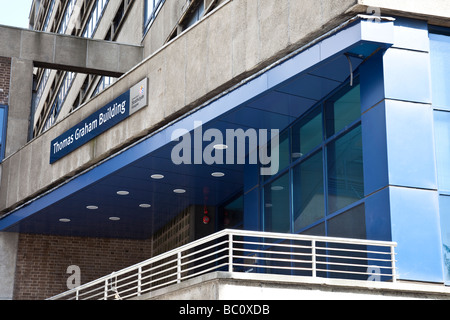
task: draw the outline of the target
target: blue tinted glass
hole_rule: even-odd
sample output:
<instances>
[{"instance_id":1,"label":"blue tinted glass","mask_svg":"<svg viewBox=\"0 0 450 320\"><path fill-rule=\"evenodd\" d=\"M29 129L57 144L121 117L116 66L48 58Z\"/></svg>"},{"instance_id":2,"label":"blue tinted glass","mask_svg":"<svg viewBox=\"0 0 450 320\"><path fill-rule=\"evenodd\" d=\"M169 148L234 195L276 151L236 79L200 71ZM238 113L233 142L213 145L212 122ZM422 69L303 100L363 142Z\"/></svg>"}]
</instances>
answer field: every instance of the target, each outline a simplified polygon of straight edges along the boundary
<instances>
[{"instance_id":1,"label":"blue tinted glass","mask_svg":"<svg viewBox=\"0 0 450 320\"><path fill-rule=\"evenodd\" d=\"M289 174L285 174L280 178L264 187L264 210L265 214L264 217L265 231L272 232L282 232L286 233L290 232L290 223L289 178Z\"/></svg>"},{"instance_id":2,"label":"blue tinted glass","mask_svg":"<svg viewBox=\"0 0 450 320\"><path fill-rule=\"evenodd\" d=\"M292 160L294 161L312 151L316 147L322 143L323 139L323 122L321 109L316 109L305 117L300 122L293 126L292 131Z\"/></svg>"},{"instance_id":3,"label":"blue tinted glass","mask_svg":"<svg viewBox=\"0 0 450 320\"><path fill-rule=\"evenodd\" d=\"M328 175L328 212L329 214L341 209L354 202L363 198L364 194L363 161L362 146L361 125L328 145L327 149Z\"/></svg>"},{"instance_id":4,"label":"blue tinted glass","mask_svg":"<svg viewBox=\"0 0 450 320\"><path fill-rule=\"evenodd\" d=\"M445 107L450 110L450 90L448 89L450 85L450 36L430 33L430 55L431 65L432 87L433 105L436 107Z\"/></svg>"},{"instance_id":5,"label":"blue tinted glass","mask_svg":"<svg viewBox=\"0 0 450 320\"><path fill-rule=\"evenodd\" d=\"M344 128L360 118L361 114L360 91L360 85L356 85L348 91L350 87L347 87L330 99L325 102L326 126L327 137L330 137L344 129Z\"/></svg>"},{"instance_id":6,"label":"blue tinted glass","mask_svg":"<svg viewBox=\"0 0 450 320\"><path fill-rule=\"evenodd\" d=\"M444 191L450 191L450 123L450 112L440 111L434 111L435 133L436 156L437 160L438 186L439 190Z\"/></svg>"},{"instance_id":7,"label":"blue tinted glass","mask_svg":"<svg viewBox=\"0 0 450 320\"><path fill-rule=\"evenodd\" d=\"M325 217L324 198L323 175L323 169L322 152L319 152L305 161L295 167L293 171L293 192L294 214L294 231L297 232L306 227Z\"/></svg>"}]
</instances>

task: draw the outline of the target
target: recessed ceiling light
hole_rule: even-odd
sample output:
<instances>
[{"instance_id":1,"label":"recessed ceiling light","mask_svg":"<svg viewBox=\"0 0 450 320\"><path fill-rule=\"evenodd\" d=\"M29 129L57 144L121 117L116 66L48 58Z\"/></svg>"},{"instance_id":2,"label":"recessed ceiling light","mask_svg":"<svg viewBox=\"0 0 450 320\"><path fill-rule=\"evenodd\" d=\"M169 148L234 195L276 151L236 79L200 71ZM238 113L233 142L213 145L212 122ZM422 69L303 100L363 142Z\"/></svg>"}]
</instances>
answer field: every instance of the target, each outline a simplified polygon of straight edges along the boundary
<instances>
[{"instance_id":1,"label":"recessed ceiling light","mask_svg":"<svg viewBox=\"0 0 450 320\"><path fill-rule=\"evenodd\" d=\"M114 221L118 221L121 219L118 217L110 217L109 220Z\"/></svg>"},{"instance_id":2,"label":"recessed ceiling light","mask_svg":"<svg viewBox=\"0 0 450 320\"><path fill-rule=\"evenodd\" d=\"M218 145L214 145L214 149L219 150L223 150L228 149L228 146L223 144L216 144Z\"/></svg>"},{"instance_id":3,"label":"recessed ceiling light","mask_svg":"<svg viewBox=\"0 0 450 320\"><path fill-rule=\"evenodd\" d=\"M129 192L127 191L118 191L117 194L122 196L129 195Z\"/></svg>"},{"instance_id":4,"label":"recessed ceiling light","mask_svg":"<svg viewBox=\"0 0 450 320\"><path fill-rule=\"evenodd\" d=\"M212 173L212 176L215 177L223 177L226 175L224 173L220 172L216 172Z\"/></svg>"},{"instance_id":5,"label":"recessed ceiling light","mask_svg":"<svg viewBox=\"0 0 450 320\"><path fill-rule=\"evenodd\" d=\"M151 178L157 180L164 179L165 176L161 174L155 174L151 176Z\"/></svg>"},{"instance_id":6,"label":"recessed ceiling light","mask_svg":"<svg viewBox=\"0 0 450 320\"><path fill-rule=\"evenodd\" d=\"M92 210L97 210L98 208L98 206L90 205L86 207L87 209Z\"/></svg>"},{"instance_id":7,"label":"recessed ceiling light","mask_svg":"<svg viewBox=\"0 0 450 320\"><path fill-rule=\"evenodd\" d=\"M182 189L177 189L173 190L173 192L178 194L182 194L186 193L186 190Z\"/></svg>"},{"instance_id":8,"label":"recessed ceiling light","mask_svg":"<svg viewBox=\"0 0 450 320\"><path fill-rule=\"evenodd\" d=\"M149 204L140 204L139 207L144 208L149 208L152 206Z\"/></svg>"},{"instance_id":9,"label":"recessed ceiling light","mask_svg":"<svg viewBox=\"0 0 450 320\"><path fill-rule=\"evenodd\" d=\"M72 222L71 221L70 219L63 218L58 220L61 222L64 223Z\"/></svg>"},{"instance_id":10,"label":"recessed ceiling light","mask_svg":"<svg viewBox=\"0 0 450 320\"><path fill-rule=\"evenodd\" d=\"M267 208L271 208L274 206L270 203L266 203L265 206Z\"/></svg>"},{"instance_id":11,"label":"recessed ceiling light","mask_svg":"<svg viewBox=\"0 0 450 320\"><path fill-rule=\"evenodd\" d=\"M272 186L271 189L273 191L279 191L284 190L284 187L282 186Z\"/></svg>"},{"instance_id":12,"label":"recessed ceiling light","mask_svg":"<svg viewBox=\"0 0 450 320\"><path fill-rule=\"evenodd\" d=\"M302 157L303 155L304 154L299 152L296 152L292 153L292 158L297 159Z\"/></svg>"}]
</instances>

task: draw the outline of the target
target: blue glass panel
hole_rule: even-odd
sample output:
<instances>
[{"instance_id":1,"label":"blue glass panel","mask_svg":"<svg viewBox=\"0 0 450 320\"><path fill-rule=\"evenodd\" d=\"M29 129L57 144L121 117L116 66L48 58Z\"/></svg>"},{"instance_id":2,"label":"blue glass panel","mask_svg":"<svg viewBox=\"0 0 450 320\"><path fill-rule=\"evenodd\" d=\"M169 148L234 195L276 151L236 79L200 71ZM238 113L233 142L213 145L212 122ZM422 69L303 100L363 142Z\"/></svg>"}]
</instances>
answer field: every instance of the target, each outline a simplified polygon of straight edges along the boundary
<instances>
[{"instance_id":1,"label":"blue glass panel","mask_svg":"<svg viewBox=\"0 0 450 320\"><path fill-rule=\"evenodd\" d=\"M318 108L306 116L292 128L292 160L294 161L310 152L315 148L322 143L323 139L323 122L321 109Z\"/></svg>"},{"instance_id":2,"label":"blue glass panel","mask_svg":"<svg viewBox=\"0 0 450 320\"><path fill-rule=\"evenodd\" d=\"M431 68L433 105L436 107L445 107L450 110L450 90L448 89L450 84L450 36L430 33L430 52Z\"/></svg>"},{"instance_id":3,"label":"blue glass panel","mask_svg":"<svg viewBox=\"0 0 450 320\"><path fill-rule=\"evenodd\" d=\"M353 122L360 118L361 114L360 91L359 83L349 91L349 87L344 88L341 92L325 102L326 127L327 137L330 137L337 133Z\"/></svg>"},{"instance_id":4,"label":"blue glass panel","mask_svg":"<svg viewBox=\"0 0 450 320\"><path fill-rule=\"evenodd\" d=\"M439 198L440 216L440 222L442 237L443 252L444 276L444 280L446 285L450 285L450 196L445 196L441 195Z\"/></svg>"},{"instance_id":5,"label":"blue glass panel","mask_svg":"<svg viewBox=\"0 0 450 320\"><path fill-rule=\"evenodd\" d=\"M324 218L325 214L323 177L323 153L319 152L294 168L293 173L293 192L294 214L294 231L297 232L319 220Z\"/></svg>"},{"instance_id":6,"label":"blue glass panel","mask_svg":"<svg viewBox=\"0 0 450 320\"><path fill-rule=\"evenodd\" d=\"M362 145L361 126L358 127L330 144L327 149L328 173L328 212L329 214L337 211L364 197L363 159L362 152Z\"/></svg>"},{"instance_id":7,"label":"blue glass panel","mask_svg":"<svg viewBox=\"0 0 450 320\"><path fill-rule=\"evenodd\" d=\"M264 223L264 230L270 232L277 232L290 233L290 222L289 179L289 175L286 174L275 181L267 185L264 189L264 201L265 199L264 208L265 216Z\"/></svg>"},{"instance_id":8,"label":"blue glass panel","mask_svg":"<svg viewBox=\"0 0 450 320\"><path fill-rule=\"evenodd\" d=\"M434 111L435 143L437 165L438 181L438 187L440 191L450 191L450 123L450 112L440 111Z\"/></svg>"}]
</instances>

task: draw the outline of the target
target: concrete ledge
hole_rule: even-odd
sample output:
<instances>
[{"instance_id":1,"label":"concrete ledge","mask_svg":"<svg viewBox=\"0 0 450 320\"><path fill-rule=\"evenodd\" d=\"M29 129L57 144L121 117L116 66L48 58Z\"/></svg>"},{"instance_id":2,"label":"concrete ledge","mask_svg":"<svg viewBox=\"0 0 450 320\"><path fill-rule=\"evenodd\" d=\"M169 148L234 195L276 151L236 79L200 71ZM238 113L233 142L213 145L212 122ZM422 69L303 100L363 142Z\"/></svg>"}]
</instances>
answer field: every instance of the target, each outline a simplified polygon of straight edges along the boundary
<instances>
[{"instance_id":1,"label":"concrete ledge","mask_svg":"<svg viewBox=\"0 0 450 320\"><path fill-rule=\"evenodd\" d=\"M394 283L346 280L276 275L240 273L214 272L146 294L133 300L260 300L340 300L344 299L351 300L374 300L383 299L387 300L408 299L427 299L446 300L450 299L450 289L441 284L431 284L409 283L402 282Z\"/></svg>"}]
</instances>

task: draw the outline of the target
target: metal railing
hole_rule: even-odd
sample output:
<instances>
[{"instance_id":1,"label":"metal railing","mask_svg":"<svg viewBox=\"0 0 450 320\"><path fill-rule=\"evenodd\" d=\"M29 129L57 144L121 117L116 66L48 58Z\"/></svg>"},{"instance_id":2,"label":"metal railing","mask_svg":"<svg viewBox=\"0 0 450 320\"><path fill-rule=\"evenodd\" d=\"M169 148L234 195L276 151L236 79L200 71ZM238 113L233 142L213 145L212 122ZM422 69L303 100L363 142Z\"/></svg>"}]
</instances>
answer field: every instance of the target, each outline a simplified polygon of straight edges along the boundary
<instances>
[{"instance_id":1,"label":"metal railing","mask_svg":"<svg viewBox=\"0 0 450 320\"><path fill-rule=\"evenodd\" d=\"M100 300L131 299L167 286L179 283L201 275L217 271L268 274L279 274L294 277L298 276L396 282L395 253L396 243L389 242L284 234L233 230L224 230L138 264L114 273L53 297L48 300Z\"/></svg>"}]
</instances>

